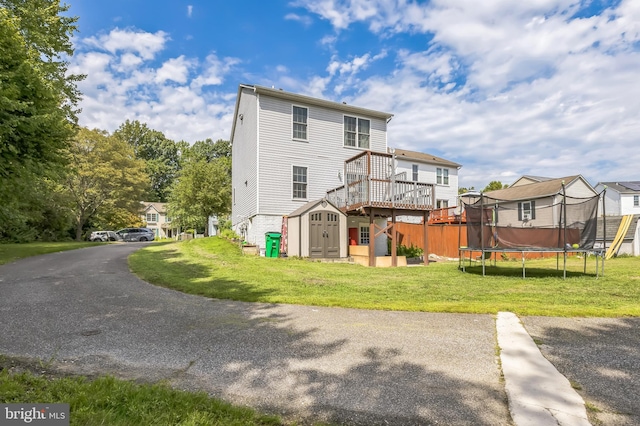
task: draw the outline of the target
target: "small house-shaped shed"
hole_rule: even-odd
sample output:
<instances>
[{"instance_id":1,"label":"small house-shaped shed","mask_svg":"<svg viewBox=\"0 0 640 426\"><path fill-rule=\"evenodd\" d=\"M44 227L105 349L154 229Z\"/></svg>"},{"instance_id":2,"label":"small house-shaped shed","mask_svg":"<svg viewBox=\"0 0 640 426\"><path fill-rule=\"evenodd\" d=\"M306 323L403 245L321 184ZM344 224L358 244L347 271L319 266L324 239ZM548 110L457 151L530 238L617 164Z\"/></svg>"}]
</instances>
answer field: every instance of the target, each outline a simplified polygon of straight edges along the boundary
<instances>
[{"instance_id":1,"label":"small house-shaped shed","mask_svg":"<svg viewBox=\"0 0 640 426\"><path fill-rule=\"evenodd\" d=\"M294 211L287 218L287 255L314 258L342 258L347 257L347 215L325 198L307 203Z\"/></svg>"}]
</instances>

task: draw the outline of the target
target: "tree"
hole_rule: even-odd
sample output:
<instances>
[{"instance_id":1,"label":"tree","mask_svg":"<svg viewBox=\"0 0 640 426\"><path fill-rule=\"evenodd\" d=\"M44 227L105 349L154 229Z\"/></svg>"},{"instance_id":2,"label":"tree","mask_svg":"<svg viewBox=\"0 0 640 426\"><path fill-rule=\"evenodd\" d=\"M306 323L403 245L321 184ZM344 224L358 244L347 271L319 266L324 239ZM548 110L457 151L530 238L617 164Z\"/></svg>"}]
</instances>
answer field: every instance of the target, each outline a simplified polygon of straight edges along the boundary
<instances>
[{"instance_id":1,"label":"tree","mask_svg":"<svg viewBox=\"0 0 640 426\"><path fill-rule=\"evenodd\" d=\"M77 18L61 16L69 9L56 0L0 0L0 239L22 240L37 237L37 235L26 236L34 223L47 229L46 219L50 218L55 201L50 191L40 191L59 175L65 160L64 151L73 134L76 121L78 94L76 83L83 77L67 74L67 62L63 58L73 55L71 39ZM51 222L63 223L58 216ZM30 188L23 192L19 188Z\"/></svg>"},{"instance_id":2,"label":"tree","mask_svg":"<svg viewBox=\"0 0 640 426\"><path fill-rule=\"evenodd\" d=\"M198 160L212 161L213 159L220 158L231 158L231 143L228 141L220 139L214 143L209 137L204 141L196 141L190 149L187 155L191 158Z\"/></svg>"},{"instance_id":3,"label":"tree","mask_svg":"<svg viewBox=\"0 0 640 426\"><path fill-rule=\"evenodd\" d=\"M483 193L508 188L508 184L502 184L501 182L497 181L491 181L482 191Z\"/></svg>"},{"instance_id":4,"label":"tree","mask_svg":"<svg viewBox=\"0 0 640 426\"><path fill-rule=\"evenodd\" d=\"M205 228L205 235L208 236L207 220L211 215L220 217L229 213L231 205L231 185L230 162L228 158L217 158L208 162L202 159L188 161L183 167L177 180L172 187L169 199L169 213L181 227Z\"/></svg>"},{"instance_id":5,"label":"tree","mask_svg":"<svg viewBox=\"0 0 640 426\"><path fill-rule=\"evenodd\" d=\"M109 135L104 131L81 128L69 149L69 158L72 169L66 180L66 188L75 220L75 239L81 241L83 227L89 219L99 214L106 215L135 215L141 208L140 202L148 185L144 162L136 159L132 148L119 138Z\"/></svg>"},{"instance_id":6,"label":"tree","mask_svg":"<svg viewBox=\"0 0 640 426\"><path fill-rule=\"evenodd\" d=\"M166 202L168 197L168 191L180 168L180 145L165 137L163 133L149 128L143 122L126 120L113 134L126 142L133 148L136 158L144 160L146 165L146 171L150 179L150 191L147 197L147 201L155 201Z\"/></svg>"},{"instance_id":7,"label":"tree","mask_svg":"<svg viewBox=\"0 0 640 426\"><path fill-rule=\"evenodd\" d=\"M471 192L475 191L475 188L472 186L468 188L464 187L460 187L458 190L458 193L459 195L467 193L467 192Z\"/></svg>"}]
</instances>

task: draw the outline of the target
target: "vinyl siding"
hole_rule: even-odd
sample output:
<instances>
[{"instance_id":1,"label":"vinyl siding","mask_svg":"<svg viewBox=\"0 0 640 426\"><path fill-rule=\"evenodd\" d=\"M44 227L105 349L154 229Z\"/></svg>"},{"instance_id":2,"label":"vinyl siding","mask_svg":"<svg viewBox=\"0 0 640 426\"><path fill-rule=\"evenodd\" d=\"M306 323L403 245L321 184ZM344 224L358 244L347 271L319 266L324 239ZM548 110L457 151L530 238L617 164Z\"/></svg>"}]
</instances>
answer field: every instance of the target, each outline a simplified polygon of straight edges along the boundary
<instances>
[{"instance_id":1,"label":"vinyl siding","mask_svg":"<svg viewBox=\"0 0 640 426\"><path fill-rule=\"evenodd\" d=\"M260 151L258 197L260 201L259 213L286 215L297 209L304 203L325 197L327 190L343 185L338 176L343 172L345 160L359 153L360 149L343 147L343 112L312 105L306 105L296 102L295 106L308 107L308 125L307 129L308 141L292 140L292 102L268 96L263 94L258 98ZM386 152L386 124L385 120L359 116L371 120L370 143L370 150ZM303 200L294 200L292 196L292 166L307 167L307 198Z\"/></svg>"},{"instance_id":2,"label":"vinyl siding","mask_svg":"<svg viewBox=\"0 0 640 426\"><path fill-rule=\"evenodd\" d=\"M251 89L244 88L241 93L235 132L232 142L232 223L235 230L242 221L255 215L258 211L257 190L258 184L257 180L258 136L257 131L258 127L257 102L256 96ZM238 119L240 114L244 115L242 120Z\"/></svg>"},{"instance_id":3,"label":"vinyl siding","mask_svg":"<svg viewBox=\"0 0 640 426\"><path fill-rule=\"evenodd\" d=\"M408 181L412 181L412 165L418 164L418 181L435 185L435 200L448 200L449 207L454 207L457 205L458 187L458 169L454 167L440 166L427 163L422 163L416 160L407 161L405 160L397 160L396 167L396 174L405 173ZM449 173L449 185L436 185L436 168L448 169Z\"/></svg>"}]
</instances>

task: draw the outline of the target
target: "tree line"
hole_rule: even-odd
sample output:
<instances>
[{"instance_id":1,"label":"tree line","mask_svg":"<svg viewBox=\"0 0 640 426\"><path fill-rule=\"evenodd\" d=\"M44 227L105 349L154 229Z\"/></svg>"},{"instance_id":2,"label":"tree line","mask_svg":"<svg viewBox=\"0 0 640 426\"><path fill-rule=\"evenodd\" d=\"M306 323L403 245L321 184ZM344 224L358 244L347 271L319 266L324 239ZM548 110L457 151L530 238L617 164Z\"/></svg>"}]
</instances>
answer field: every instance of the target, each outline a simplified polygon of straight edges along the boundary
<instances>
[{"instance_id":1,"label":"tree line","mask_svg":"<svg viewBox=\"0 0 640 426\"><path fill-rule=\"evenodd\" d=\"M176 225L188 228L204 228L210 215L223 216L229 212L231 197L231 150L229 141L208 139L190 144L184 141L175 142L143 123L127 120L113 133L98 129L83 128L78 125L78 103L81 94L75 85L85 77L68 73L68 58L74 54L71 39L77 28L77 18L63 15L69 9L58 0L0 0L0 241L58 240L72 238L79 240L91 229L115 229L123 227L141 225L141 201L168 202L170 213Z\"/></svg>"}]
</instances>

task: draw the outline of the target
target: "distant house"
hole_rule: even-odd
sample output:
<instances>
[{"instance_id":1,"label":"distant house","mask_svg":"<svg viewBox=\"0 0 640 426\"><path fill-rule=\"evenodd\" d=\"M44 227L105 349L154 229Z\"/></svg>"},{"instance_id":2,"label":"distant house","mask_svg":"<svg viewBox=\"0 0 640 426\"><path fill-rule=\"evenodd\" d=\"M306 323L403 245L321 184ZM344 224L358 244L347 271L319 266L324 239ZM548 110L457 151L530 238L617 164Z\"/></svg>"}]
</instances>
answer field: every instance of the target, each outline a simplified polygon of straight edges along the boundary
<instances>
[{"instance_id":1,"label":"distant house","mask_svg":"<svg viewBox=\"0 0 640 426\"><path fill-rule=\"evenodd\" d=\"M146 224L145 227L151 229L155 234L156 239L161 238L172 238L176 237L178 233L178 229L171 224L172 220L170 216L167 215L167 203L153 202L143 202L143 208L141 216L142 221Z\"/></svg>"},{"instance_id":2,"label":"distant house","mask_svg":"<svg viewBox=\"0 0 640 426\"><path fill-rule=\"evenodd\" d=\"M628 181L626 182L599 182L596 186L596 190L602 192L606 188L604 201L605 203L605 215L620 216L631 214L640 214L640 181Z\"/></svg>"},{"instance_id":3,"label":"distant house","mask_svg":"<svg viewBox=\"0 0 640 426\"><path fill-rule=\"evenodd\" d=\"M596 185L596 189L601 192L604 191L604 214L606 214L606 235L601 231L599 235L600 240L606 237L608 247L612 243L623 221L623 217L627 215L634 215L622 238L617 254L630 254L636 256L640 256L640 181L626 181L624 182L600 182Z\"/></svg>"}]
</instances>

